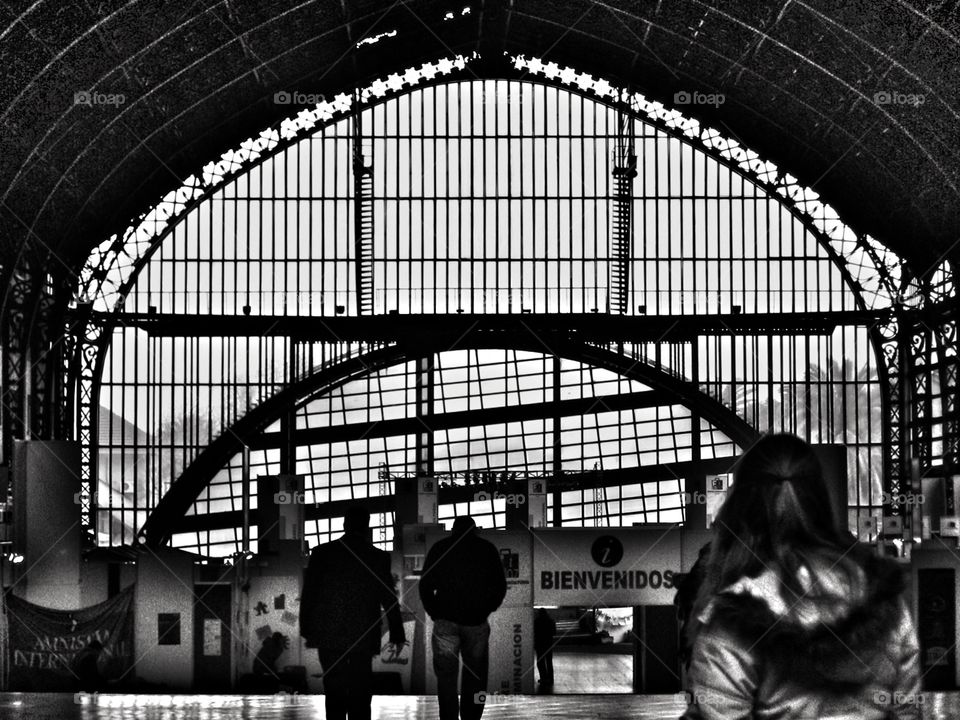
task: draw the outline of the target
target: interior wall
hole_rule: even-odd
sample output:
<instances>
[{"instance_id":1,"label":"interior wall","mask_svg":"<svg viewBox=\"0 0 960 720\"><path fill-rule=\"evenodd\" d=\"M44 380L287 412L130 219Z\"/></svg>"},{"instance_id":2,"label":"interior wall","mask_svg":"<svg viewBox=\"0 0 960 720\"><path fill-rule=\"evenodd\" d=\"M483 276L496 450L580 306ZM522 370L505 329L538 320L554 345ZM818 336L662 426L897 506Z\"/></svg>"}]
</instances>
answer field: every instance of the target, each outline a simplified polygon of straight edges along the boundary
<instances>
[{"instance_id":1,"label":"interior wall","mask_svg":"<svg viewBox=\"0 0 960 720\"><path fill-rule=\"evenodd\" d=\"M193 584L194 558L177 551L163 549L156 552L145 553L140 557L137 568L137 588L135 602L135 652L138 659L135 671L138 679L148 685L158 685L175 692L186 692L192 690L193 676L193 638L194 610ZM161 644L158 631L158 616L162 614L179 614L179 638L177 644Z\"/></svg>"}]
</instances>

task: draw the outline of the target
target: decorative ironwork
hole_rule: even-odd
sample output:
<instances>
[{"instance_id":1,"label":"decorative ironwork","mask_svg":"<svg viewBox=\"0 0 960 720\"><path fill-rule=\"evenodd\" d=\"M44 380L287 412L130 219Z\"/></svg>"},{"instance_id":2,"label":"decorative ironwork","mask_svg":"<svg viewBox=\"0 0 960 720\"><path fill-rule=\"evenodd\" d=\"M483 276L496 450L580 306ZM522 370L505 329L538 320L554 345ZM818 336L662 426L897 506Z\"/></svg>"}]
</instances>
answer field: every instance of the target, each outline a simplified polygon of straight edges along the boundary
<instances>
[{"instance_id":1,"label":"decorative ironwork","mask_svg":"<svg viewBox=\"0 0 960 720\"><path fill-rule=\"evenodd\" d=\"M283 122L278 130L267 130L205 167L200 177L192 177L124 233L101 244L88 261L81 276L80 295L93 303L85 307L115 314L107 324L88 315L70 363L76 382L78 437L83 445L83 487L88 494L95 475L98 385L105 355L128 293L133 289L139 272L188 211L214 195L226 182L307 138L319 128L349 117L358 117L358 110L425 84L439 83L463 74L475 56L446 59L379 80L352 96L343 94ZM753 182L788 209L819 242L834 261L851 289L855 290L857 306L871 310L892 307L902 280L900 260L868 236L858 235L841 223L835 212L796 180L716 131L640 95L621 90L588 75L537 60L514 57L513 66L518 75L530 75L551 86L570 90L613 106L622 118L634 118L650 125L657 132L686 143ZM887 396L893 420L890 438L902 438L896 399L902 397L895 371L902 351L887 346L898 341L895 321L874 332L875 342L882 344L876 355L886 361L880 380ZM608 308L621 313L626 309L629 284L628 270L617 274L625 253L629 258L632 211L614 216L611 234L614 278ZM634 122L627 122L618 128L625 152L613 193L614 208L626 206L637 158L631 150ZM374 264L372 253L361 252L364 215L357 215L357 313L373 309L364 268ZM365 204L361 199L372 196L372 188L362 187L363 171L355 174L355 211ZM890 442L887 462L892 469L903 458L897 442ZM898 470L888 476L896 484ZM78 309L77 318L87 312Z\"/></svg>"},{"instance_id":2,"label":"decorative ironwork","mask_svg":"<svg viewBox=\"0 0 960 720\"><path fill-rule=\"evenodd\" d=\"M616 144L614 152L612 173L614 180L614 192L611 222L610 254L612 259L610 285L610 312L622 314L626 313L630 287L630 273L633 238L633 181L637 174L637 159L634 135L635 131L634 114L625 112L623 108L630 100L630 93L625 93L627 100L618 106Z\"/></svg>"}]
</instances>

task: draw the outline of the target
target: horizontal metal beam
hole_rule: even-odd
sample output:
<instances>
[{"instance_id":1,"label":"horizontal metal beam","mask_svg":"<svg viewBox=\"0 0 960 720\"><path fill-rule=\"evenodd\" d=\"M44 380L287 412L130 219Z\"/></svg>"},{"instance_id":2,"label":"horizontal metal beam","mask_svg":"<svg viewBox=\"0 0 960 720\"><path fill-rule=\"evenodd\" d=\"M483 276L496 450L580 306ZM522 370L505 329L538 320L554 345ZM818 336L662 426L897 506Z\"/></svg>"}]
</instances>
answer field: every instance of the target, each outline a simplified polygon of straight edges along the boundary
<instances>
[{"instance_id":1,"label":"horizontal metal beam","mask_svg":"<svg viewBox=\"0 0 960 720\"><path fill-rule=\"evenodd\" d=\"M554 478L548 480L547 492L584 490L693 477L699 474L722 474L731 472L738 457L727 457L633 468L606 470L600 472L566 473L558 480ZM306 505L304 509L306 521L342 517L347 507L356 504L361 504L373 514L391 512L396 509L396 502L393 495L356 499L349 499ZM172 534L242 527L242 510L185 516L180 518L169 528ZM482 487L458 486L438 488L438 503L443 504L470 502ZM250 510L251 523L255 525L258 520L258 510Z\"/></svg>"},{"instance_id":2,"label":"horizontal metal beam","mask_svg":"<svg viewBox=\"0 0 960 720\"><path fill-rule=\"evenodd\" d=\"M343 442L368 438L390 437L455 428L550 418L556 413L563 417L622 410L654 407L676 401L671 395L662 391L648 390L623 394L564 400L556 405L552 402L527 403L502 407L444 413L427 416L355 423L319 428L299 429L294 432L294 442L299 446L331 442ZM286 440L281 432L269 432L250 439L249 446L255 450L285 447Z\"/></svg>"},{"instance_id":3,"label":"horizontal metal beam","mask_svg":"<svg viewBox=\"0 0 960 720\"><path fill-rule=\"evenodd\" d=\"M224 337L285 336L301 341L406 342L427 343L432 347L468 346L477 347L503 347L516 338L562 339L583 342L622 342L689 341L704 335L830 335L839 326L868 326L886 317L889 311L846 311L842 312L749 313L698 315L650 315L628 316L597 313L547 314L540 313L498 314L403 314L321 317L289 316L122 313L115 319L121 324L139 328L156 337Z\"/></svg>"}]
</instances>

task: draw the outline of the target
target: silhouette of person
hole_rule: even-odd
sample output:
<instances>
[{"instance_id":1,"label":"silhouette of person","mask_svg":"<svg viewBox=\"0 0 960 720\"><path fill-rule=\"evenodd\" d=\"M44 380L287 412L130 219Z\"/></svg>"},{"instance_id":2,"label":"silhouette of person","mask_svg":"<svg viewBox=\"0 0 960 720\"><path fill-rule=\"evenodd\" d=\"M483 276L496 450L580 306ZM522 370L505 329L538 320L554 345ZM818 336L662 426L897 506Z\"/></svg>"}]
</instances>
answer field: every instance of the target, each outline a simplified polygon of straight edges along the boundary
<instances>
[{"instance_id":1,"label":"silhouette of person","mask_svg":"<svg viewBox=\"0 0 960 720\"><path fill-rule=\"evenodd\" d=\"M286 636L279 632L275 632L270 636L266 637L263 641L262 645L255 658L253 665L253 672L257 675L268 675L273 677L277 677L276 663L285 650L289 647L289 642Z\"/></svg>"},{"instance_id":2,"label":"silhouette of person","mask_svg":"<svg viewBox=\"0 0 960 720\"><path fill-rule=\"evenodd\" d=\"M689 572L681 575L676 581L676 591L674 603L677 607L677 613L680 641L679 658L683 664L684 670L688 670L692 647L692 640L690 636L691 624L691 616L696 598L705 577L706 565L709 558L711 544L708 542L701 547L697 559Z\"/></svg>"},{"instance_id":3,"label":"silhouette of person","mask_svg":"<svg viewBox=\"0 0 960 720\"><path fill-rule=\"evenodd\" d=\"M468 515L455 518L450 536L435 543L427 553L419 585L419 592L425 609L434 622L432 637L433 662L438 684L439 720L479 720L483 711L488 673L490 627L487 618L503 601L506 591L506 580L500 556L495 546L477 535L475 522ZM459 704L457 694L457 677L462 657L463 665L460 680Z\"/></svg>"},{"instance_id":4,"label":"silhouette of person","mask_svg":"<svg viewBox=\"0 0 960 720\"><path fill-rule=\"evenodd\" d=\"M314 547L304 578L301 599L300 630L309 647L316 647L323 672L326 713L328 720L369 720L371 716L372 682L372 657L380 652L382 610L386 613L392 645L405 644L404 629L391 573L389 554L374 547L370 539L369 512L358 506L352 506L345 513L344 534L340 539Z\"/></svg>"},{"instance_id":5,"label":"silhouette of person","mask_svg":"<svg viewBox=\"0 0 960 720\"><path fill-rule=\"evenodd\" d=\"M72 669L77 679L77 685L81 691L90 692L100 691L104 681L99 670L99 658L104 649L100 641L94 639L84 649L79 651L75 656L72 663Z\"/></svg>"},{"instance_id":6,"label":"silhouette of person","mask_svg":"<svg viewBox=\"0 0 960 720\"><path fill-rule=\"evenodd\" d=\"M537 658L536 662L540 678L540 684L546 689L552 687L554 683L553 658L553 649L556 630L556 624L546 609L541 608L537 611L534 621L534 645Z\"/></svg>"}]
</instances>

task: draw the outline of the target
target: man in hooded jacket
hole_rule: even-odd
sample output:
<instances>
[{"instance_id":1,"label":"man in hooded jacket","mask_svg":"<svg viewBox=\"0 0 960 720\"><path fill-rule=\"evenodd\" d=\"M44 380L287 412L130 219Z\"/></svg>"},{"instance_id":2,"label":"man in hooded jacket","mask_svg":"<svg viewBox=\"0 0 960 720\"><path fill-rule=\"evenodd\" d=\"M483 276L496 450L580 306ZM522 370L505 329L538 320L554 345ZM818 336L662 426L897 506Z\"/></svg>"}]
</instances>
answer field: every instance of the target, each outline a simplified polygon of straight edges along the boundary
<instances>
[{"instance_id":1,"label":"man in hooded jacket","mask_svg":"<svg viewBox=\"0 0 960 720\"><path fill-rule=\"evenodd\" d=\"M432 637L433 663L437 677L440 720L479 720L483 711L488 673L488 644L490 632L488 616L500 606L506 594L506 580L499 553L493 544L479 537L474 520L466 515L455 519L450 536L435 543L428 552L419 585L419 593L425 609L434 622ZM457 678L461 657L463 662L459 703L457 695Z\"/></svg>"}]
</instances>

